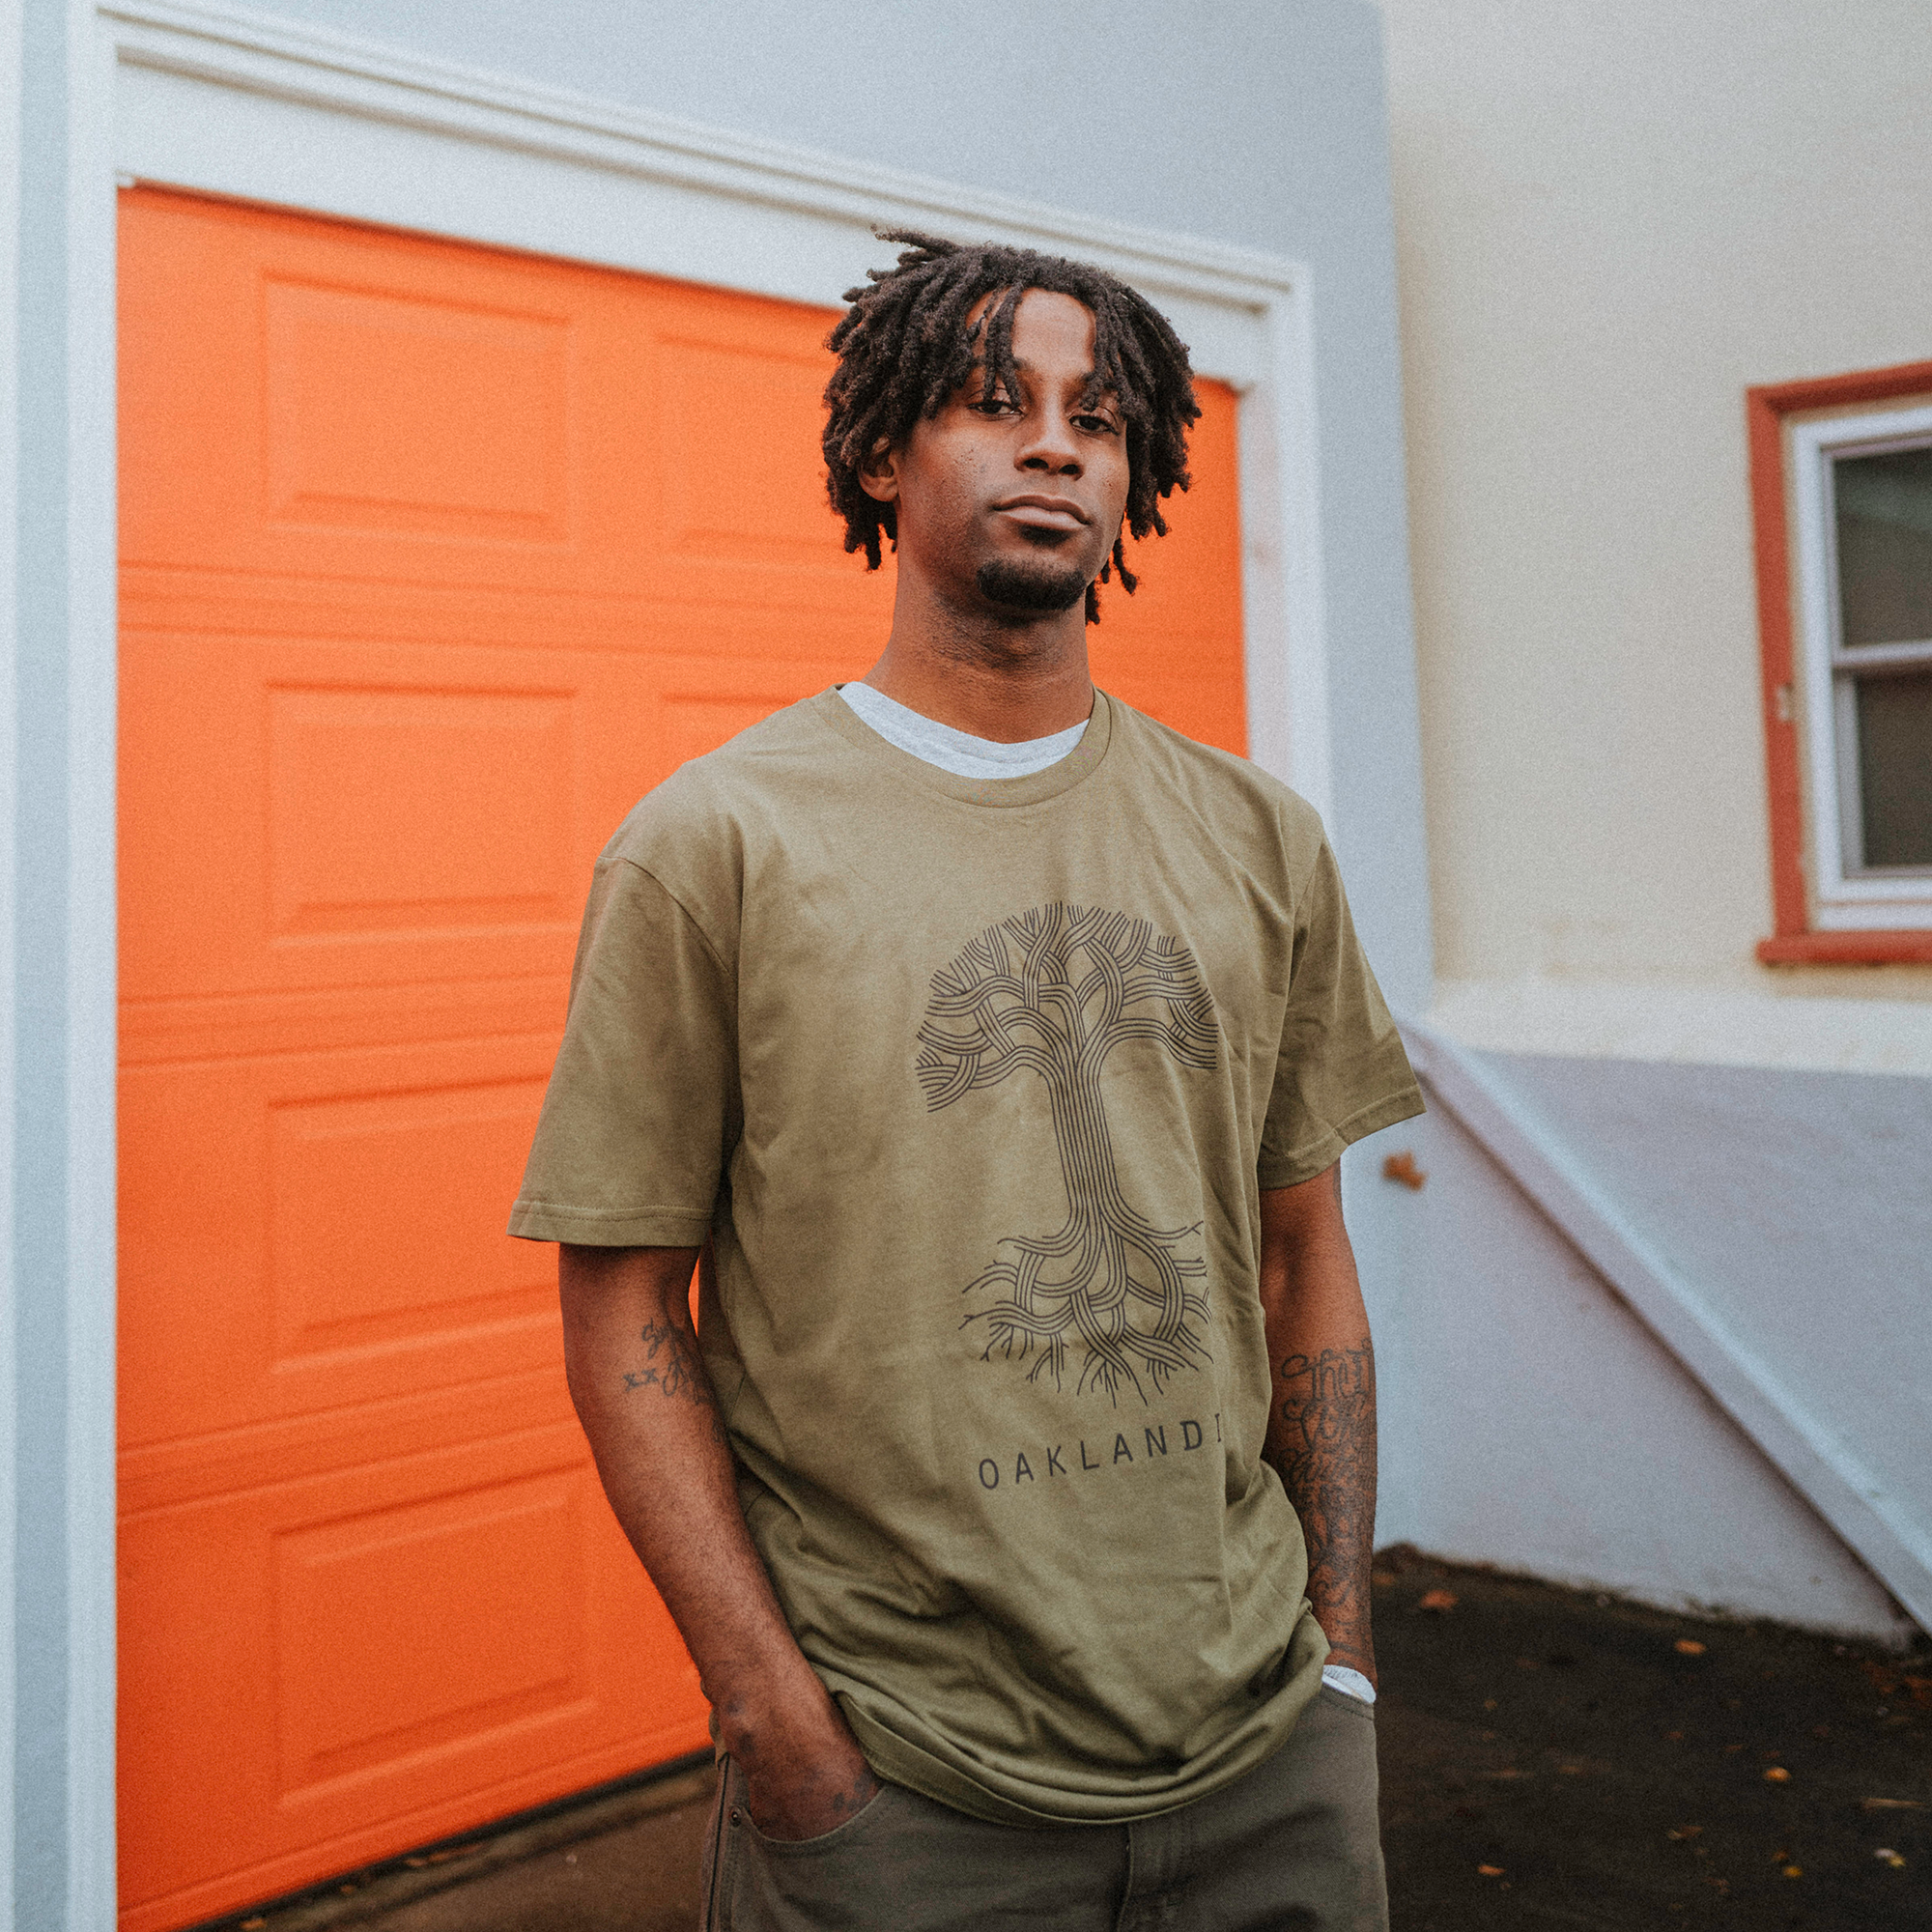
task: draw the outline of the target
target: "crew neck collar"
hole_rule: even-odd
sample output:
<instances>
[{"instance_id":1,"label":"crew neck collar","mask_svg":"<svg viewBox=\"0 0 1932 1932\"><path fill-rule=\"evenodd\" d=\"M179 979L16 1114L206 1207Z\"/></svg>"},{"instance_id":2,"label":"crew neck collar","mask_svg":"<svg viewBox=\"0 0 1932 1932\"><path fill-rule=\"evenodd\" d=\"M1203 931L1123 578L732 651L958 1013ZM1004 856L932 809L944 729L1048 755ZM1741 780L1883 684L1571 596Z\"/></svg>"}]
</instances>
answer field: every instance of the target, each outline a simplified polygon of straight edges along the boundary
<instances>
[{"instance_id":1,"label":"crew neck collar","mask_svg":"<svg viewBox=\"0 0 1932 1932\"><path fill-rule=\"evenodd\" d=\"M860 718L833 685L809 701L818 718L845 741L883 768L931 793L968 805L997 809L1032 806L1050 800L1083 782L1098 766L1108 751L1115 723L1115 702L1096 687L1093 711L1080 741L1063 757L1038 772L1020 778L980 779L959 777L892 744Z\"/></svg>"}]
</instances>

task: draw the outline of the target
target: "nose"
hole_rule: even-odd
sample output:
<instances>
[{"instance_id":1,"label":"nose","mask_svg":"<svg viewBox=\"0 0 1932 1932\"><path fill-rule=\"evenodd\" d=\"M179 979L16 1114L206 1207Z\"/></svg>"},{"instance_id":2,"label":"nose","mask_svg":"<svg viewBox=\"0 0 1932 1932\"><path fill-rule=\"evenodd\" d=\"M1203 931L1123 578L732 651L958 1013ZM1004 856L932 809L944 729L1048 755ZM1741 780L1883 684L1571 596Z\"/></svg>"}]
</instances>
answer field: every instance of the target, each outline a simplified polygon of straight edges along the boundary
<instances>
[{"instance_id":1,"label":"nose","mask_svg":"<svg viewBox=\"0 0 1932 1932\"><path fill-rule=\"evenodd\" d=\"M1026 470L1058 475L1078 476L1084 468L1080 446L1063 413L1056 411L1036 412L1031 427L1032 432L1022 442L1015 455L1016 467Z\"/></svg>"}]
</instances>

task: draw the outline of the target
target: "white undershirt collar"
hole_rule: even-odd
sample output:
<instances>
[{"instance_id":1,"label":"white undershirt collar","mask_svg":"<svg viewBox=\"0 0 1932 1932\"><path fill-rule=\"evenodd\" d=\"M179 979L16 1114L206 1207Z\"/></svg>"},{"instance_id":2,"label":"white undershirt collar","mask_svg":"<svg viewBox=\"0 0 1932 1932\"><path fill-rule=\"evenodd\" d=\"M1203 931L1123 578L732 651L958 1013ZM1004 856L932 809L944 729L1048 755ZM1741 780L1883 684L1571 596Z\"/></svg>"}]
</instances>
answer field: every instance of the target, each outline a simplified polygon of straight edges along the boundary
<instances>
[{"instance_id":1,"label":"white undershirt collar","mask_svg":"<svg viewBox=\"0 0 1932 1932\"><path fill-rule=\"evenodd\" d=\"M867 725L898 749L953 775L978 781L1028 777L1056 763L1075 750L1087 728L1087 719L1061 732L1020 743L1004 743L978 737L925 717L864 683L854 681L838 687L840 697Z\"/></svg>"}]
</instances>

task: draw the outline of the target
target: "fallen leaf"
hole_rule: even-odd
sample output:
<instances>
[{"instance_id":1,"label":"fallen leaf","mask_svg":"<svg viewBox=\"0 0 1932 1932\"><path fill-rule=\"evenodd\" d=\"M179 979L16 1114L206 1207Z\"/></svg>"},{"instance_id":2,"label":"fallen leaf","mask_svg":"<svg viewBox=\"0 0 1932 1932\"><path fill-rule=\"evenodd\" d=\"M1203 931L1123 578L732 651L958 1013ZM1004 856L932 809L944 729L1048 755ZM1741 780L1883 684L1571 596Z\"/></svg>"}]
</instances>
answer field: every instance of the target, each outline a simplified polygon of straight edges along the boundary
<instances>
[{"instance_id":1,"label":"fallen leaf","mask_svg":"<svg viewBox=\"0 0 1932 1932\"><path fill-rule=\"evenodd\" d=\"M1444 1588L1435 1588L1428 1591L1419 1599L1417 1607L1424 1611L1445 1613L1457 1607L1458 1599L1455 1593Z\"/></svg>"},{"instance_id":2,"label":"fallen leaf","mask_svg":"<svg viewBox=\"0 0 1932 1932\"><path fill-rule=\"evenodd\" d=\"M1492 1781L1503 1781L1519 1779L1528 1775L1518 1767L1506 1767L1486 1775Z\"/></svg>"},{"instance_id":3,"label":"fallen leaf","mask_svg":"<svg viewBox=\"0 0 1932 1932\"><path fill-rule=\"evenodd\" d=\"M1487 1864L1479 1864L1476 1869L1480 1875L1490 1878L1501 1878L1504 1874L1505 1868Z\"/></svg>"},{"instance_id":4,"label":"fallen leaf","mask_svg":"<svg viewBox=\"0 0 1932 1932\"><path fill-rule=\"evenodd\" d=\"M1803 1867L1797 1864L1792 1863L1782 1866L1782 1876L1788 1879L1797 1879L1803 1876Z\"/></svg>"},{"instance_id":5,"label":"fallen leaf","mask_svg":"<svg viewBox=\"0 0 1932 1932\"><path fill-rule=\"evenodd\" d=\"M1791 1774L1786 1768L1779 1766L1773 1766L1766 1769L1763 1775L1765 1780L1781 1783L1790 1781Z\"/></svg>"},{"instance_id":6,"label":"fallen leaf","mask_svg":"<svg viewBox=\"0 0 1932 1932\"><path fill-rule=\"evenodd\" d=\"M1688 1840L1700 1835L1704 1829L1701 1825L1689 1825L1667 1830L1666 1836L1670 1839L1676 1841Z\"/></svg>"},{"instance_id":7,"label":"fallen leaf","mask_svg":"<svg viewBox=\"0 0 1932 1932\"><path fill-rule=\"evenodd\" d=\"M1557 1768L1560 1774L1568 1776L1580 1776L1586 1773L1587 1768L1584 1764L1571 1763L1562 1763Z\"/></svg>"},{"instance_id":8,"label":"fallen leaf","mask_svg":"<svg viewBox=\"0 0 1932 1932\"><path fill-rule=\"evenodd\" d=\"M1919 1810L1927 1807L1921 1801L1882 1797L1867 1797L1861 1801L1862 1808L1868 1810Z\"/></svg>"},{"instance_id":9,"label":"fallen leaf","mask_svg":"<svg viewBox=\"0 0 1932 1932\"><path fill-rule=\"evenodd\" d=\"M1413 1191L1420 1191L1426 1183L1428 1174L1418 1168L1413 1151L1405 1150L1387 1156L1382 1165L1382 1175L1384 1179L1395 1181Z\"/></svg>"},{"instance_id":10,"label":"fallen leaf","mask_svg":"<svg viewBox=\"0 0 1932 1932\"><path fill-rule=\"evenodd\" d=\"M1682 1741L1685 1734L1680 1730L1674 1730L1664 1734L1666 1741Z\"/></svg>"},{"instance_id":11,"label":"fallen leaf","mask_svg":"<svg viewBox=\"0 0 1932 1932\"><path fill-rule=\"evenodd\" d=\"M1874 1853L1874 1859L1895 1869L1904 1869L1908 1861L1901 1854L1889 1848L1879 1848Z\"/></svg>"},{"instance_id":12,"label":"fallen leaf","mask_svg":"<svg viewBox=\"0 0 1932 1932\"><path fill-rule=\"evenodd\" d=\"M1497 1707L1497 1700L1493 1698L1484 1699L1483 1708L1487 1711L1494 1711Z\"/></svg>"},{"instance_id":13,"label":"fallen leaf","mask_svg":"<svg viewBox=\"0 0 1932 1932\"><path fill-rule=\"evenodd\" d=\"M1674 1648L1678 1653L1687 1656L1700 1656L1705 1654L1707 1646L1703 1642L1689 1638L1680 1638L1675 1641Z\"/></svg>"}]
</instances>

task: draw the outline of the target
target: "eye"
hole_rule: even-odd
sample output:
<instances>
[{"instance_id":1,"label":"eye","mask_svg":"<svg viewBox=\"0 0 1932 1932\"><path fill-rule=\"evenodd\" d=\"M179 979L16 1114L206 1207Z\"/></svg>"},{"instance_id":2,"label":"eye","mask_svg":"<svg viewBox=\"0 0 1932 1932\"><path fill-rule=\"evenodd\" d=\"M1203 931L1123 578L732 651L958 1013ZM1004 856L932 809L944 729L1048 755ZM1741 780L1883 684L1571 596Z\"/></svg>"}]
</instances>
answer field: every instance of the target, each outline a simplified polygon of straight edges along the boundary
<instances>
[{"instance_id":1,"label":"eye","mask_svg":"<svg viewBox=\"0 0 1932 1932\"><path fill-rule=\"evenodd\" d=\"M1103 435L1114 435L1119 433L1119 426L1111 417L1090 412L1076 414L1070 419L1075 427L1086 434Z\"/></svg>"},{"instance_id":2,"label":"eye","mask_svg":"<svg viewBox=\"0 0 1932 1932\"><path fill-rule=\"evenodd\" d=\"M1019 413L1019 406L1009 397L997 394L991 400L974 399L967 406L970 410L989 418L993 418Z\"/></svg>"}]
</instances>

